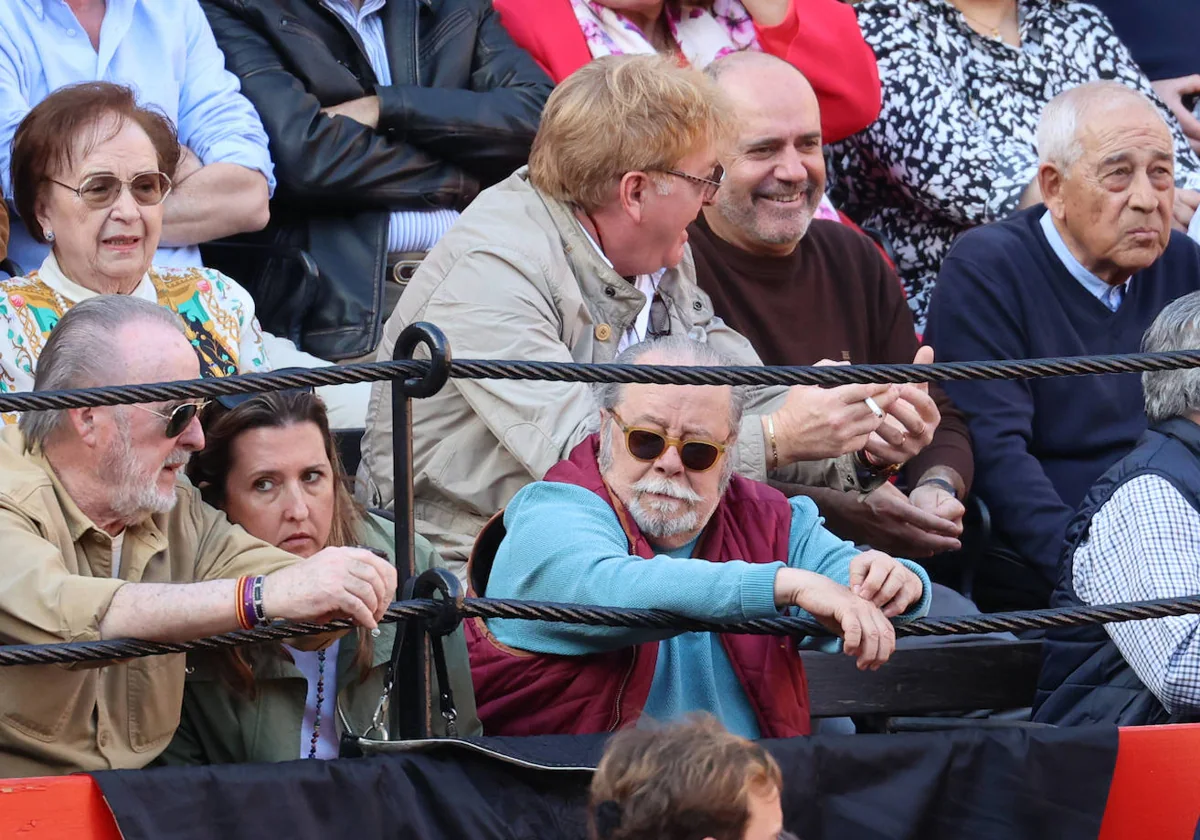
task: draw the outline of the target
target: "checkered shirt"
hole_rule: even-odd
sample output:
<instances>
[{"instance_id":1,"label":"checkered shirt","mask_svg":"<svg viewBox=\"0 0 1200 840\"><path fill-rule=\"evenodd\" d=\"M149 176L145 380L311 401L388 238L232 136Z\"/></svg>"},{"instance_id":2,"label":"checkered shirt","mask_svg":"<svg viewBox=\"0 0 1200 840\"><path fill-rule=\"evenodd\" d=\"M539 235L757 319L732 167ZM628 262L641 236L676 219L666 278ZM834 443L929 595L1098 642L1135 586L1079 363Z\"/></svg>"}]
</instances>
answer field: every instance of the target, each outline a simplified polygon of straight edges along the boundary
<instances>
[{"instance_id":1,"label":"checkered shirt","mask_svg":"<svg viewBox=\"0 0 1200 840\"><path fill-rule=\"evenodd\" d=\"M1073 560L1073 584L1080 599L1089 604L1188 596L1200 594L1200 515L1168 481L1157 475L1142 475L1123 484L1094 516L1087 539L1077 548ZM1106 625L1106 629L1127 662L1172 715L1200 709L1200 614Z\"/></svg>"}]
</instances>

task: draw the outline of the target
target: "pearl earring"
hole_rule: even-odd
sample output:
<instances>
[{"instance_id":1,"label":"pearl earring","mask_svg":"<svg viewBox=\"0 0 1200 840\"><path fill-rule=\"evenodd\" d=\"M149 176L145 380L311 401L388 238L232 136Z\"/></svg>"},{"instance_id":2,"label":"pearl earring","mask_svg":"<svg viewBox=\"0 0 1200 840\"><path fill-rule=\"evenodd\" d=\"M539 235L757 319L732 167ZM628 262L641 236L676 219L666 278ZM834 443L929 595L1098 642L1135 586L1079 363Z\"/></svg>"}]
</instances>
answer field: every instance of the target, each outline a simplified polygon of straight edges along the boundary
<instances>
[{"instance_id":1,"label":"pearl earring","mask_svg":"<svg viewBox=\"0 0 1200 840\"><path fill-rule=\"evenodd\" d=\"M55 239L54 233L50 230L46 229L44 232L45 239L49 242L53 242Z\"/></svg>"}]
</instances>

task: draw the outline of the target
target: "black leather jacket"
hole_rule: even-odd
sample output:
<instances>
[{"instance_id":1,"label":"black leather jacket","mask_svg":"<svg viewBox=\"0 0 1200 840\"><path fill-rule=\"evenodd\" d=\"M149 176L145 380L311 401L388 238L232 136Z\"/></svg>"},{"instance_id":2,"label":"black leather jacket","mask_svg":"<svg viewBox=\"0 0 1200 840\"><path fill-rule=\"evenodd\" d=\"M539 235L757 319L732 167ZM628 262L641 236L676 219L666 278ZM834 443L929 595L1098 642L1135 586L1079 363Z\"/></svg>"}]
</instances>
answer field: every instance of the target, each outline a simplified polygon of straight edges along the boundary
<instances>
[{"instance_id":1,"label":"black leather jacket","mask_svg":"<svg viewBox=\"0 0 1200 840\"><path fill-rule=\"evenodd\" d=\"M295 339L306 351L333 360L362 355L376 346L381 334L383 290L389 214L393 210L464 206L484 187L502 179L525 162L552 83L533 59L510 40L489 0L388 0L382 14L393 85L378 85L358 36L317 0L201 0L218 43L266 127L278 185L271 207L271 224L256 238L309 250L321 273L313 288L297 288L294 271L276 262L216 259L217 266L251 289L264 329ZM321 109L374 93L380 98L378 131L344 118L324 117Z\"/></svg>"}]
</instances>

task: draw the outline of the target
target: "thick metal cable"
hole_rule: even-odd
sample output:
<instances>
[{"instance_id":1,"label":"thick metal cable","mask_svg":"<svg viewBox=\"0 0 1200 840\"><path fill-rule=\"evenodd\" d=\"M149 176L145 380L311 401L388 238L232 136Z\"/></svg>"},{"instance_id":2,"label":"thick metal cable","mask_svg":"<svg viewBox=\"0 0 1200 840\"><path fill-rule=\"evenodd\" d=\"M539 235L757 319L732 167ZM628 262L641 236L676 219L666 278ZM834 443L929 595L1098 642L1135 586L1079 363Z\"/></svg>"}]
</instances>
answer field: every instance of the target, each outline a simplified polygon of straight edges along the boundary
<instances>
[{"instance_id":1,"label":"thick metal cable","mask_svg":"<svg viewBox=\"0 0 1200 840\"><path fill-rule=\"evenodd\" d=\"M998 361L881 365L719 367L597 364L484 360L456 360L448 362L450 378L528 380L597 383L637 383L699 385L820 385L1040 378L1082 375L1137 373L1200 367L1200 351L1165 352ZM151 384L0 394L0 413L202 398L304 387L387 380L408 380L402 387L413 387L430 376L430 361L406 360L366 363Z\"/></svg>"},{"instance_id":2,"label":"thick metal cable","mask_svg":"<svg viewBox=\"0 0 1200 840\"><path fill-rule=\"evenodd\" d=\"M539 620L585 625L762 635L829 636L829 632L811 620L786 617L731 623L694 619L659 610L627 609L496 599L466 599L460 603L430 600L415 600L392 603L383 621L442 618L453 625L460 619L476 617ZM1115 623L1200 613L1200 596L1113 604L922 619L896 625L896 636L943 636L1046 629L1101 623ZM304 623L280 623L266 628L177 643L160 643L126 639L34 645L0 646L0 666L37 665L123 659L191 651L214 650L325 633L353 626L345 620L323 625Z\"/></svg>"}]
</instances>

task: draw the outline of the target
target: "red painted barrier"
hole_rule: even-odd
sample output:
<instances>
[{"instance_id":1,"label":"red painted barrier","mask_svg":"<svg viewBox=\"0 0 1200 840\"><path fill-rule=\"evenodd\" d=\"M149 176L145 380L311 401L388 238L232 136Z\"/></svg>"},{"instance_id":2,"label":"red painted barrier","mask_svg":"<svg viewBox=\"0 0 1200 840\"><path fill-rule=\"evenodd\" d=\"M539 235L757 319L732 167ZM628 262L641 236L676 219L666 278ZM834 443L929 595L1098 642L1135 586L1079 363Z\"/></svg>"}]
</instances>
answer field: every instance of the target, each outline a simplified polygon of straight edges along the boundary
<instances>
[{"instance_id":1,"label":"red painted barrier","mask_svg":"<svg viewBox=\"0 0 1200 840\"><path fill-rule=\"evenodd\" d=\"M1200 817L1200 724L1121 729L1118 758L1099 840L1192 840ZM25 840L122 840L111 814L95 783L87 775L0 781L0 838L16 837Z\"/></svg>"},{"instance_id":2,"label":"red painted barrier","mask_svg":"<svg viewBox=\"0 0 1200 840\"><path fill-rule=\"evenodd\" d=\"M1193 840L1200 817L1200 724L1121 729L1118 757L1099 840Z\"/></svg>"}]
</instances>

